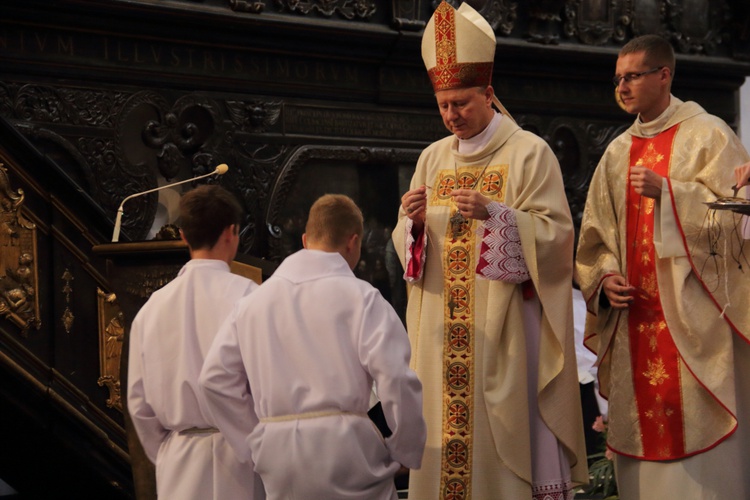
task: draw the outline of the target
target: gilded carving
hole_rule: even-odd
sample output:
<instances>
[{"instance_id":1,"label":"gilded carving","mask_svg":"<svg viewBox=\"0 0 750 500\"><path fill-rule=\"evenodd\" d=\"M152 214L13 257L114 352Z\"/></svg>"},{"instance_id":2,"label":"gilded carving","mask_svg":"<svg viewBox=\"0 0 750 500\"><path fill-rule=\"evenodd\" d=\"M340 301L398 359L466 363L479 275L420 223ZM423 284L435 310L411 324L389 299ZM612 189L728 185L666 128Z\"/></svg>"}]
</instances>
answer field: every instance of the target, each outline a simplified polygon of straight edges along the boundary
<instances>
[{"instance_id":1,"label":"gilded carving","mask_svg":"<svg viewBox=\"0 0 750 500\"><path fill-rule=\"evenodd\" d=\"M97 382L99 386L106 386L109 391L109 397L106 402L107 407L116 409L122 412L120 366L125 330L124 314L120 308L115 293L106 293L100 289L97 290L99 330L100 376Z\"/></svg>"},{"instance_id":2,"label":"gilded carving","mask_svg":"<svg viewBox=\"0 0 750 500\"><path fill-rule=\"evenodd\" d=\"M73 291L71 283L75 278L68 268L66 268L61 278L65 283L63 286L62 291L65 296L66 307L61 318L64 327L67 334L71 332L75 317L70 308L70 297Z\"/></svg>"},{"instance_id":3,"label":"gilded carving","mask_svg":"<svg viewBox=\"0 0 750 500\"><path fill-rule=\"evenodd\" d=\"M22 336L26 336L31 327L38 329L41 325L39 310L36 225L27 220L21 212L25 196L22 189L12 191L6 168L0 162L0 313L19 327Z\"/></svg>"}]
</instances>

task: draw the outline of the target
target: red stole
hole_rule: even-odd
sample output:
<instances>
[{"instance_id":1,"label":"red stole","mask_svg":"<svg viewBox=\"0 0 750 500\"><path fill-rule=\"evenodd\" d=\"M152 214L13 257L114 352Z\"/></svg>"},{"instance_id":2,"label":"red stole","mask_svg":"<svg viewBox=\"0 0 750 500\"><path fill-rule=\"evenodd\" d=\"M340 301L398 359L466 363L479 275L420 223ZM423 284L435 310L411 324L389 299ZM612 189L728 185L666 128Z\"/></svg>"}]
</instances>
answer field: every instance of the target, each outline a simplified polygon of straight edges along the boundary
<instances>
[{"instance_id":1,"label":"red stole","mask_svg":"<svg viewBox=\"0 0 750 500\"><path fill-rule=\"evenodd\" d=\"M638 288L629 310L628 321L631 359L638 415L641 432L643 458L651 460L665 460L683 457L685 453L683 414L680 374L681 359L666 322L662 308L655 266L654 233L655 200L636 194L628 179L627 206L627 276L629 284ZM652 138L633 137L630 153L630 165L646 166L664 178L669 175L673 140L679 124Z\"/></svg>"}]
</instances>

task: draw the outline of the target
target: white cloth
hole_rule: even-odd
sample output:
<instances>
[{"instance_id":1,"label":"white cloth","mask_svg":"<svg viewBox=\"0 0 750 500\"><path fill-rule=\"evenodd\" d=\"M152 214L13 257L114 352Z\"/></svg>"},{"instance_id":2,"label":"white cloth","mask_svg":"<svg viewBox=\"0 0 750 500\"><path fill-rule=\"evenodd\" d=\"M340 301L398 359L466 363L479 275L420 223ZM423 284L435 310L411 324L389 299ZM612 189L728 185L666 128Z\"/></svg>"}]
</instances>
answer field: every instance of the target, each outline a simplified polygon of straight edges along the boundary
<instances>
[{"instance_id":1,"label":"white cloth","mask_svg":"<svg viewBox=\"0 0 750 500\"><path fill-rule=\"evenodd\" d=\"M573 288L573 295L574 329L575 333L575 348L578 372L579 383L584 384L592 382L596 379L596 369L595 365L597 358L596 354L584 346L584 337L586 314L587 313L585 300L580 290Z\"/></svg>"},{"instance_id":2,"label":"white cloth","mask_svg":"<svg viewBox=\"0 0 750 500\"><path fill-rule=\"evenodd\" d=\"M230 320L222 328L207 357L200 380L219 427L240 456L251 457L264 482L269 499L333 500L338 499L396 499L393 477L400 464L410 468L420 468L426 433L422 412L421 384L409 366L410 347L405 329L394 310L370 284L356 278L340 254L304 249L287 258L251 298L239 302ZM392 437L384 439L366 416L374 381ZM261 423L254 423L256 413Z\"/></svg>"},{"instance_id":3,"label":"white cloth","mask_svg":"<svg viewBox=\"0 0 750 500\"><path fill-rule=\"evenodd\" d=\"M585 335L585 324L587 312L585 300L580 290L575 288L573 290L573 308L575 339L575 349L578 371L579 383L582 384L594 383L594 391L600 415L606 420L608 413L608 402L600 394L596 368L597 355L584 345Z\"/></svg>"},{"instance_id":4,"label":"white cloth","mask_svg":"<svg viewBox=\"0 0 750 500\"><path fill-rule=\"evenodd\" d=\"M157 494L160 500L213 499L219 500L264 498L261 482L252 471L252 464L240 463L220 434L213 432L183 434L179 432L192 428L209 429L215 426L198 386L198 377L205 356L221 324L229 314L235 302L258 287L250 280L230 273L229 266L223 261L208 259L195 259L188 262L173 281L154 293L138 313L131 326L127 394L128 406L135 428L147 455L156 465Z\"/></svg>"},{"instance_id":5,"label":"white cloth","mask_svg":"<svg viewBox=\"0 0 750 500\"><path fill-rule=\"evenodd\" d=\"M741 219L741 233L744 239L750 239L750 219L747 215L743 215ZM743 189L744 193L744 199L750 199L750 187L745 187L741 189Z\"/></svg>"}]
</instances>

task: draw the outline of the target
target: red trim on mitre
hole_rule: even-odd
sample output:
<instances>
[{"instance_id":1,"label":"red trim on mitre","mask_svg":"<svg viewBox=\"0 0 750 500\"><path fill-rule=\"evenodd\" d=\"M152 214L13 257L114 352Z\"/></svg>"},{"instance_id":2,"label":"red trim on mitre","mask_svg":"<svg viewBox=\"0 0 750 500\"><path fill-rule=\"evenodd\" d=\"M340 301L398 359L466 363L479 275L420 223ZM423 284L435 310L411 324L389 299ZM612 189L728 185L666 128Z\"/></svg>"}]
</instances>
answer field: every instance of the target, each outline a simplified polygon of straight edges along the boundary
<instances>
[{"instance_id":1,"label":"red trim on mitre","mask_svg":"<svg viewBox=\"0 0 750 500\"><path fill-rule=\"evenodd\" d=\"M435 92L443 90L462 88L490 86L493 67L493 63L456 63L448 66L437 66L427 71Z\"/></svg>"},{"instance_id":2,"label":"red trim on mitre","mask_svg":"<svg viewBox=\"0 0 750 500\"><path fill-rule=\"evenodd\" d=\"M481 62L461 63L457 62L456 39L455 9L446 2L441 2L434 14L434 22L436 66L427 71L435 92L443 90L483 86L491 85L493 62Z\"/></svg>"}]
</instances>

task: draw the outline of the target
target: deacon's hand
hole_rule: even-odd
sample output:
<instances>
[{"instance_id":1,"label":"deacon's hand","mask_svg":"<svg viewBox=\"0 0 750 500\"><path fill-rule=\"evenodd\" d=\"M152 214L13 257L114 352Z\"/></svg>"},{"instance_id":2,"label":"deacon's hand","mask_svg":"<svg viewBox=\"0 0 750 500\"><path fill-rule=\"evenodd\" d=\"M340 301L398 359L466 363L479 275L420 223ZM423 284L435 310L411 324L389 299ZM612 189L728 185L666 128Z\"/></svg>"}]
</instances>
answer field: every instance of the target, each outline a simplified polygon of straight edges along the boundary
<instances>
[{"instance_id":1,"label":"deacon's hand","mask_svg":"<svg viewBox=\"0 0 750 500\"><path fill-rule=\"evenodd\" d=\"M451 194L454 202L463 216L468 219L485 220L489 218L489 213L486 207L492 201L475 190L469 189L454 189Z\"/></svg>"},{"instance_id":2,"label":"deacon's hand","mask_svg":"<svg viewBox=\"0 0 750 500\"><path fill-rule=\"evenodd\" d=\"M406 192L401 199L401 205L408 218L412 219L414 224L413 228L420 230L423 226L425 221L427 198L426 193L427 187L425 185Z\"/></svg>"},{"instance_id":3,"label":"deacon's hand","mask_svg":"<svg viewBox=\"0 0 750 500\"><path fill-rule=\"evenodd\" d=\"M736 188L740 188L749 184L750 184L750 162L747 163L735 168Z\"/></svg>"},{"instance_id":4,"label":"deacon's hand","mask_svg":"<svg viewBox=\"0 0 750 500\"><path fill-rule=\"evenodd\" d=\"M604 292L612 308L617 309L626 309L633 300L632 293L636 290L635 287L629 285L624 277L619 275L608 276L603 282L602 287Z\"/></svg>"},{"instance_id":5,"label":"deacon's hand","mask_svg":"<svg viewBox=\"0 0 750 500\"><path fill-rule=\"evenodd\" d=\"M637 166L631 166L630 171L630 180L631 184L634 188L636 193L643 196L656 199L660 198L663 180L663 177L649 169L645 167Z\"/></svg>"}]
</instances>

